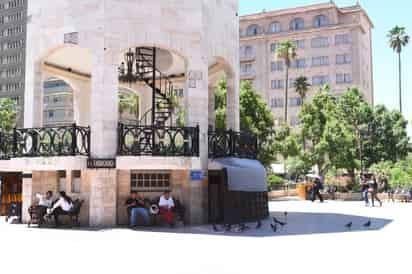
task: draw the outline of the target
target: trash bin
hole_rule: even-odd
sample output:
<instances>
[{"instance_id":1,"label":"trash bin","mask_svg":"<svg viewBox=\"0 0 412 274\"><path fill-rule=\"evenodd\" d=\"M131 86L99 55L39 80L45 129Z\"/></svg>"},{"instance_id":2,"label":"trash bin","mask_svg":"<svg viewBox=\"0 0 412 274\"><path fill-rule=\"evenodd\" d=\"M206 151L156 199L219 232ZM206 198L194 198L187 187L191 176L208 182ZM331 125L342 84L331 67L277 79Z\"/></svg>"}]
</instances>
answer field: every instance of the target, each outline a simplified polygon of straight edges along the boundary
<instances>
[{"instance_id":1,"label":"trash bin","mask_svg":"<svg viewBox=\"0 0 412 274\"><path fill-rule=\"evenodd\" d=\"M297 185L297 191L298 197L302 200L306 200L306 185L303 183L301 183Z\"/></svg>"}]
</instances>

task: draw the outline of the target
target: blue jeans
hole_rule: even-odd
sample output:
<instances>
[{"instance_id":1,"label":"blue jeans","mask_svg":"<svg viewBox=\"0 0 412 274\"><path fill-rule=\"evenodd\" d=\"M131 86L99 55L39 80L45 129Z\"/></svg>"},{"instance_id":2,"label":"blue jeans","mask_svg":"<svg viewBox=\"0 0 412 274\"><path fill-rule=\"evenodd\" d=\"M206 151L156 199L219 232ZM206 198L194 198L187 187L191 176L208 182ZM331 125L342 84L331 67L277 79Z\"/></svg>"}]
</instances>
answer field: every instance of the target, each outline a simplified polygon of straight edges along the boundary
<instances>
[{"instance_id":1,"label":"blue jeans","mask_svg":"<svg viewBox=\"0 0 412 274\"><path fill-rule=\"evenodd\" d=\"M144 218L144 221L145 225L149 225L150 223L149 213L148 213L147 209L143 208L132 208L130 214L130 225L132 226L136 226L137 224L137 216L140 215Z\"/></svg>"},{"instance_id":2,"label":"blue jeans","mask_svg":"<svg viewBox=\"0 0 412 274\"><path fill-rule=\"evenodd\" d=\"M368 189L367 189L363 191L362 194L362 198L365 202L366 205L369 205L368 193L369 193Z\"/></svg>"}]
</instances>

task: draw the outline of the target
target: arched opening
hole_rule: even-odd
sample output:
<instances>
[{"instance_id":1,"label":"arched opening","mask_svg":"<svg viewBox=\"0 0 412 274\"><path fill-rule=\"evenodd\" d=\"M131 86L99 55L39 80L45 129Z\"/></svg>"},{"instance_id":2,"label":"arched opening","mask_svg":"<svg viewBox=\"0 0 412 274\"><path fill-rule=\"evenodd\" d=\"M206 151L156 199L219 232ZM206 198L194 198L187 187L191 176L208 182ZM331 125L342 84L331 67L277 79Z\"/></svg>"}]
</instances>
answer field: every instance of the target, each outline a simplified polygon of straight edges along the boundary
<instances>
[{"instance_id":1,"label":"arched opening","mask_svg":"<svg viewBox=\"0 0 412 274\"><path fill-rule=\"evenodd\" d=\"M277 22L273 22L269 25L268 29L268 33L278 33L282 31L280 22L275 21Z\"/></svg>"},{"instance_id":2,"label":"arched opening","mask_svg":"<svg viewBox=\"0 0 412 274\"><path fill-rule=\"evenodd\" d=\"M300 18L294 18L290 23L290 30L295 31L304 29L305 25L304 23L304 19Z\"/></svg>"},{"instance_id":3,"label":"arched opening","mask_svg":"<svg viewBox=\"0 0 412 274\"><path fill-rule=\"evenodd\" d=\"M325 15L318 15L314 17L313 22L313 27L318 28L323 27L329 25L329 18Z\"/></svg>"},{"instance_id":4,"label":"arched opening","mask_svg":"<svg viewBox=\"0 0 412 274\"><path fill-rule=\"evenodd\" d=\"M257 35L261 34L262 31L260 26L256 24L255 24L248 26L246 32L246 36L257 36Z\"/></svg>"},{"instance_id":5,"label":"arched opening","mask_svg":"<svg viewBox=\"0 0 412 274\"><path fill-rule=\"evenodd\" d=\"M70 125L74 123L73 95L73 89L68 83L63 80L58 78L53 77L46 79L43 83L43 126L61 126Z\"/></svg>"}]
</instances>

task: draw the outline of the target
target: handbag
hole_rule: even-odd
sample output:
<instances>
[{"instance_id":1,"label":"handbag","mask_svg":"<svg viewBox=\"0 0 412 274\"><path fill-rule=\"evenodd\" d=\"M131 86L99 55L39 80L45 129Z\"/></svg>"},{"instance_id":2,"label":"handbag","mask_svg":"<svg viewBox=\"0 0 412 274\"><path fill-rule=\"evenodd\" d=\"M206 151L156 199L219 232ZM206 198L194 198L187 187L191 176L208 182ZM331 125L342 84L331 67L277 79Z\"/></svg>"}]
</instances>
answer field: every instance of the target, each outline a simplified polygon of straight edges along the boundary
<instances>
[{"instance_id":1,"label":"handbag","mask_svg":"<svg viewBox=\"0 0 412 274\"><path fill-rule=\"evenodd\" d=\"M374 188L369 188L368 191L370 193L374 193L375 192Z\"/></svg>"}]
</instances>

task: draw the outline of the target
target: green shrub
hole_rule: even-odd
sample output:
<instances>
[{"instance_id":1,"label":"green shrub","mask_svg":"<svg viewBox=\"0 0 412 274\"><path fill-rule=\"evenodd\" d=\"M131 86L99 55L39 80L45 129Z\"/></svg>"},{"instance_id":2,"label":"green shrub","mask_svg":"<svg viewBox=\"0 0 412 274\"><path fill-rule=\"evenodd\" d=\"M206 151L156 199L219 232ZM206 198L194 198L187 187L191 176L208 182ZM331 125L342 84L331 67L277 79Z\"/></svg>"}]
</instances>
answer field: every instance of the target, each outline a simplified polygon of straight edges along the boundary
<instances>
[{"instance_id":1,"label":"green shrub","mask_svg":"<svg viewBox=\"0 0 412 274\"><path fill-rule=\"evenodd\" d=\"M270 189L276 185L280 185L284 184L284 179L282 177L275 175L269 175L267 179L268 183L268 186Z\"/></svg>"}]
</instances>

